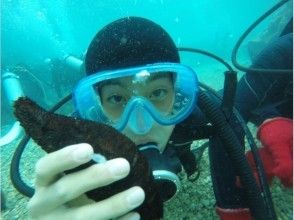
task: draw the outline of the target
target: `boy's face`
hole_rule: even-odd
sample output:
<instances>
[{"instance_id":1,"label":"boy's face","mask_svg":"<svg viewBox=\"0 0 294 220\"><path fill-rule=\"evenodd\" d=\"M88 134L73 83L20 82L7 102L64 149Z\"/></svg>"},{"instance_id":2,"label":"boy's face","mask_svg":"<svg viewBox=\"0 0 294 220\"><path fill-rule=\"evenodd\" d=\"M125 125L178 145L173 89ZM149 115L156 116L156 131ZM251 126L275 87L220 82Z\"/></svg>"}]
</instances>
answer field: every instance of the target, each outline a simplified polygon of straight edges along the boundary
<instances>
[{"instance_id":1,"label":"boy's face","mask_svg":"<svg viewBox=\"0 0 294 220\"><path fill-rule=\"evenodd\" d=\"M134 96L140 96L148 99L159 112L163 114L167 114L171 113L173 107L175 94L174 93L173 79L171 74L165 74L155 74L149 77L144 78L128 77L107 81L99 85L99 92L104 112L108 118L114 121L118 120L121 116L129 100ZM172 132L174 125L166 126L161 125L155 122L151 129L145 134L141 135L134 132L128 126L121 132L132 140L136 145L149 143L154 141L162 152Z\"/></svg>"}]
</instances>

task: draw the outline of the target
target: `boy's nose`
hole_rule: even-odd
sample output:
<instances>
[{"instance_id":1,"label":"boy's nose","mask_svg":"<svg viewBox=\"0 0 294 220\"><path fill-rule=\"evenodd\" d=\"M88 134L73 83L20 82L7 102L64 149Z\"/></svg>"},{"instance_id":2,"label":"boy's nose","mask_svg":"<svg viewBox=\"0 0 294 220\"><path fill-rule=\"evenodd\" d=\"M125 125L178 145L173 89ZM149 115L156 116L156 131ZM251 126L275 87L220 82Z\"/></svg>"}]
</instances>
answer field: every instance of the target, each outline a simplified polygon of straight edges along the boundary
<instances>
[{"instance_id":1,"label":"boy's nose","mask_svg":"<svg viewBox=\"0 0 294 220\"><path fill-rule=\"evenodd\" d=\"M149 132L153 126L154 120L148 111L141 105L137 105L131 113L129 118L128 125L127 125L134 133L139 134L145 134Z\"/></svg>"}]
</instances>

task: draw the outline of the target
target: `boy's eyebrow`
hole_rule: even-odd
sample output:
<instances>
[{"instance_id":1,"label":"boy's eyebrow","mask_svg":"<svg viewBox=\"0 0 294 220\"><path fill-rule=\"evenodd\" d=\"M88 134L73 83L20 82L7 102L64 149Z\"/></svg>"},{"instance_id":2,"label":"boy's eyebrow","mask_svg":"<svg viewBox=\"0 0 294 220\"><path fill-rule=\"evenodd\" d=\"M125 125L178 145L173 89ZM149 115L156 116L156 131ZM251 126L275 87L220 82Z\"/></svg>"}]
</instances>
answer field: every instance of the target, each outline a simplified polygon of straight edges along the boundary
<instances>
[{"instance_id":1,"label":"boy's eyebrow","mask_svg":"<svg viewBox=\"0 0 294 220\"><path fill-rule=\"evenodd\" d=\"M123 86L123 83L118 79L113 79L109 80L103 81L99 83L98 83L97 87L98 85L100 89L104 86L110 85L114 85Z\"/></svg>"}]
</instances>

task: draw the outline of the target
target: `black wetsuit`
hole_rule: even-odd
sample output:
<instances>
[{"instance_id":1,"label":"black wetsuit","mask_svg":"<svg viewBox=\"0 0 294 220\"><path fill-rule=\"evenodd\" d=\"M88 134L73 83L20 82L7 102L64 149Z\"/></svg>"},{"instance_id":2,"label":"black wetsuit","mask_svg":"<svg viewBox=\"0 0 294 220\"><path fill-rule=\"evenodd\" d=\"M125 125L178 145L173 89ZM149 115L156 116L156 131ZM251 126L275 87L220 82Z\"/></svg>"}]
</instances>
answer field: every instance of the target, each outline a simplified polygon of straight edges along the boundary
<instances>
[{"instance_id":1,"label":"black wetsuit","mask_svg":"<svg viewBox=\"0 0 294 220\"><path fill-rule=\"evenodd\" d=\"M243 117L246 122L251 121L258 125L259 125L266 119L281 116L289 118L292 118L293 112L293 72L290 74L285 74L273 73L269 72L265 74L261 73L247 72L241 79L238 84L237 88L235 105ZM270 69L293 69L293 33L288 33L272 41L255 59L252 66L253 68Z\"/></svg>"}]
</instances>

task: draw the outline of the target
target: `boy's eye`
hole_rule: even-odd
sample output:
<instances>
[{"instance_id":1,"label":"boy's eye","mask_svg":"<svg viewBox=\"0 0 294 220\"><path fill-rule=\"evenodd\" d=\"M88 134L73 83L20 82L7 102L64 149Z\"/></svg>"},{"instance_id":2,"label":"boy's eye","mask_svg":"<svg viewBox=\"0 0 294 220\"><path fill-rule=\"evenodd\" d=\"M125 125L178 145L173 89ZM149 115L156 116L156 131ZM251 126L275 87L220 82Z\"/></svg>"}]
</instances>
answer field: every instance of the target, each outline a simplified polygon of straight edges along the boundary
<instances>
[{"instance_id":1,"label":"boy's eye","mask_svg":"<svg viewBox=\"0 0 294 220\"><path fill-rule=\"evenodd\" d=\"M167 90L163 89L157 89L153 91L152 92L149 98L152 100L160 100L165 98L167 94Z\"/></svg>"},{"instance_id":2,"label":"boy's eye","mask_svg":"<svg viewBox=\"0 0 294 220\"><path fill-rule=\"evenodd\" d=\"M126 102L126 98L120 95L113 95L109 97L108 96L107 101L110 102L112 104L125 104Z\"/></svg>"}]
</instances>

